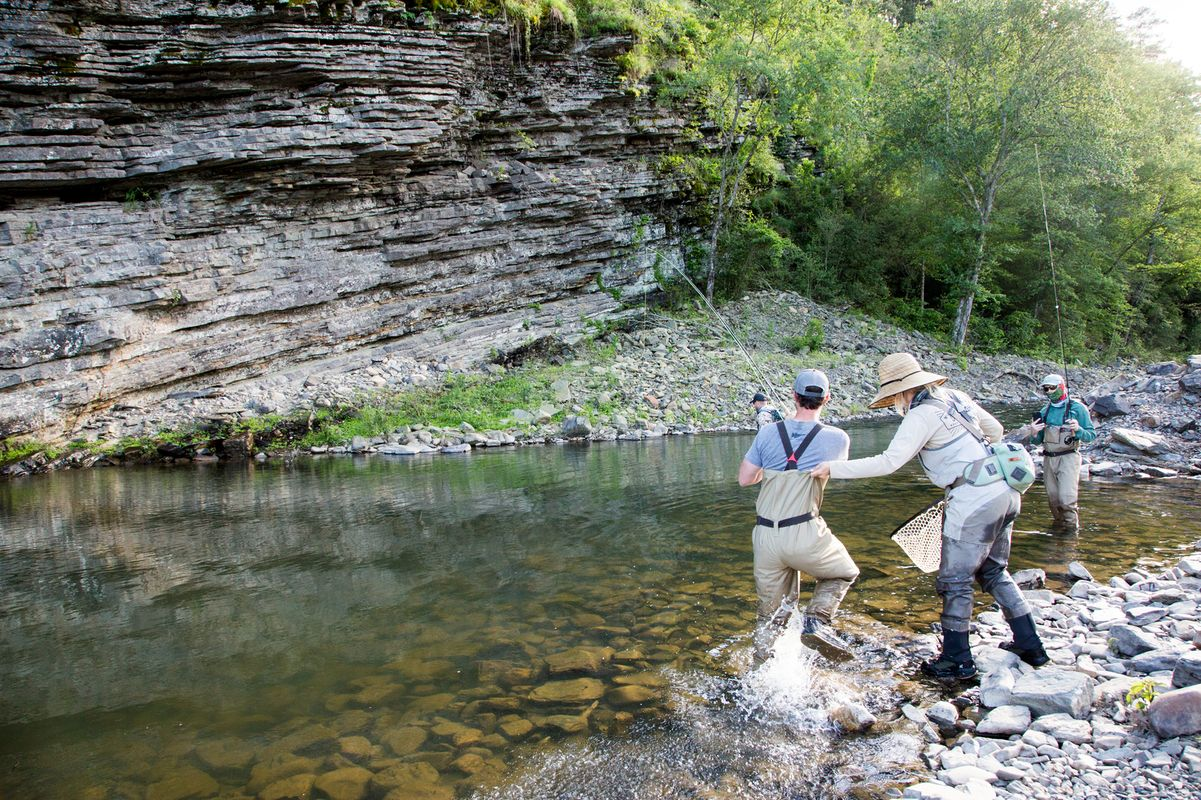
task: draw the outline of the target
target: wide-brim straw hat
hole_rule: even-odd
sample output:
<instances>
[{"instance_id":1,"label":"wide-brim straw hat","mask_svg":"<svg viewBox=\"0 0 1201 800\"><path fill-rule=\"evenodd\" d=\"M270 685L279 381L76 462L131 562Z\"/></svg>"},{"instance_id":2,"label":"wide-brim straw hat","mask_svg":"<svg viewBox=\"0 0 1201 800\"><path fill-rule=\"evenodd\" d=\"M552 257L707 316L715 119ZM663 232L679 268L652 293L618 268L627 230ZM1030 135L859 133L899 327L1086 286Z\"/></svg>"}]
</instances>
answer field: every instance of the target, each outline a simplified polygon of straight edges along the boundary
<instances>
[{"instance_id":1,"label":"wide-brim straw hat","mask_svg":"<svg viewBox=\"0 0 1201 800\"><path fill-rule=\"evenodd\" d=\"M893 397L897 394L911 389L933 384L938 385L946 382L947 378L924 370L913 355L909 353L894 353L884 357L879 366L879 388L876 396L868 407L875 409L890 405Z\"/></svg>"}]
</instances>

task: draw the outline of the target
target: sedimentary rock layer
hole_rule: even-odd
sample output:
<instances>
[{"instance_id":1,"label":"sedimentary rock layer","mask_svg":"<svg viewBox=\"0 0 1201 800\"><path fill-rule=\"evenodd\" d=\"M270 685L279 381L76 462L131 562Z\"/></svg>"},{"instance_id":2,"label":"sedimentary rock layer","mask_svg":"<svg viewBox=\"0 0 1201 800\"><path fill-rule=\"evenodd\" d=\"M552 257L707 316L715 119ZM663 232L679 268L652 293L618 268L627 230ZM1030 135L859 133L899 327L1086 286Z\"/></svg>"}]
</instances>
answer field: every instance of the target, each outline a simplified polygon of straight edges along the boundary
<instances>
[{"instance_id":1,"label":"sedimentary rock layer","mask_svg":"<svg viewBox=\"0 0 1201 800\"><path fill-rule=\"evenodd\" d=\"M418 18L389 3L255 6L206 2L30 0L0 10L0 435L70 436L88 432L88 419L121 403L147 403L169 392L216 387L297 365L398 350L419 358L471 358L552 331L567 333L617 306L610 287L628 295L643 290L657 253L671 259L668 225L680 198L655 172L657 158L680 140L682 119L623 89L616 59L630 44L620 37L578 39L550 28L528 43L499 22Z\"/></svg>"}]
</instances>

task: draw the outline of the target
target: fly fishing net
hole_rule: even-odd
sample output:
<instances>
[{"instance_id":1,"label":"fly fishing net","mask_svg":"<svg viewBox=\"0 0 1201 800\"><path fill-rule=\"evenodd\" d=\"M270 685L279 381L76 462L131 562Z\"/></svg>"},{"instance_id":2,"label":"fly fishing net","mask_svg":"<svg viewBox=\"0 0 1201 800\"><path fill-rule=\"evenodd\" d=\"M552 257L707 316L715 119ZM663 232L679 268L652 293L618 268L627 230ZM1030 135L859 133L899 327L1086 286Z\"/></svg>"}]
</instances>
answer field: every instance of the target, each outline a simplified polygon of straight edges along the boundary
<instances>
[{"instance_id":1,"label":"fly fishing net","mask_svg":"<svg viewBox=\"0 0 1201 800\"><path fill-rule=\"evenodd\" d=\"M940 499L911 518L894 531L891 538L906 554L919 569L927 573L936 571L939 567L941 555L941 537L944 517L945 499Z\"/></svg>"}]
</instances>

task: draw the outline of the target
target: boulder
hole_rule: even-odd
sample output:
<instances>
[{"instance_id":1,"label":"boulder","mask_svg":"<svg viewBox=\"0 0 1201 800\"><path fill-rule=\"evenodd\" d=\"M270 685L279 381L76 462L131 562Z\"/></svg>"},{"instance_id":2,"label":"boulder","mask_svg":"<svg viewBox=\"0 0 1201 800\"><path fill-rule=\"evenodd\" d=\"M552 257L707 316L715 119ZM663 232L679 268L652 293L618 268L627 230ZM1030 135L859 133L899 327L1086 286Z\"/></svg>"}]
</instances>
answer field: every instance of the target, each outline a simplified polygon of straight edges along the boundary
<instances>
[{"instance_id":1,"label":"boulder","mask_svg":"<svg viewBox=\"0 0 1201 800\"><path fill-rule=\"evenodd\" d=\"M1134 626L1125 624L1111 626L1108 631L1110 639L1111 647L1119 656L1130 657L1154 650L1159 646L1158 640L1153 636Z\"/></svg>"},{"instance_id":2,"label":"boulder","mask_svg":"<svg viewBox=\"0 0 1201 800\"><path fill-rule=\"evenodd\" d=\"M1181 390L1190 394L1197 394L1201 393L1201 371L1195 371L1186 374L1179 379L1179 385Z\"/></svg>"},{"instance_id":3,"label":"boulder","mask_svg":"<svg viewBox=\"0 0 1201 800\"><path fill-rule=\"evenodd\" d=\"M1145 372L1149 375L1157 376L1174 375L1183 370L1184 368L1180 363L1173 361L1167 361L1165 362L1158 362L1147 367Z\"/></svg>"},{"instance_id":4,"label":"boulder","mask_svg":"<svg viewBox=\"0 0 1201 800\"><path fill-rule=\"evenodd\" d=\"M1168 452L1170 448L1168 441L1161 435L1124 427L1116 427L1111 430L1112 439L1148 455L1157 455Z\"/></svg>"},{"instance_id":5,"label":"boulder","mask_svg":"<svg viewBox=\"0 0 1201 800\"><path fill-rule=\"evenodd\" d=\"M1189 735L1201 732L1201 685L1178 689L1161 695L1154 699L1147 710L1147 715L1152 727L1161 738L1166 739Z\"/></svg>"},{"instance_id":6,"label":"boulder","mask_svg":"<svg viewBox=\"0 0 1201 800\"><path fill-rule=\"evenodd\" d=\"M592 432L592 426L586 417L578 415L569 415L564 420L561 431L562 435L567 438L583 438L589 436Z\"/></svg>"},{"instance_id":7,"label":"boulder","mask_svg":"<svg viewBox=\"0 0 1201 800\"><path fill-rule=\"evenodd\" d=\"M1129 668L1142 673L1149 673L1161 671L1172 671L1183 654L1183 649L1178 649L1174 647L1163 647L1137 655L1128 661Z\"/></svg>"},{"instance_id":8,"label":"boulder","mask_svg":"<svg viewBox=\"0 0 1201 800\"><path fill-rule=\"evenodd\" d=\"M1110 393L1095 397L1090 404L1093 415L1101 418L1131 414L1133 406L1130 400L1122 394L1116 393Z\"/></svg>"},{"instance_id":9,"label":"boulder","mask_svg":"<svg viewBox=\"0 0 1201 800\"><path fill-rule=\"evenodd\" d=\"M1012 699L1013 704L1026 706L1035 717L1056 713L1065 713L1079 719L1086 715L1093 702L1093 686L1091 680L1083 673L1055 668L1047 667L1020 677L1015 683Z\"/></svg>"}]
</instances>

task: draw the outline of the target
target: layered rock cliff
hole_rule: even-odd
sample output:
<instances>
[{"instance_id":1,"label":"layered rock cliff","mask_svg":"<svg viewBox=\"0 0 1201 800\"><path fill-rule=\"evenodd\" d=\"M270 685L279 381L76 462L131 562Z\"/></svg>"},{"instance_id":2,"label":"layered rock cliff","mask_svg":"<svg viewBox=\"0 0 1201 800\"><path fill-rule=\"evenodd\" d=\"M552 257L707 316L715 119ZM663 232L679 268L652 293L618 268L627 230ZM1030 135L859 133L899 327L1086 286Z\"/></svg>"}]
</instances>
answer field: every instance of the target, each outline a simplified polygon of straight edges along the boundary
<instances>
[{"instance_id":1,"label":"layered rock cliff","mask_svg":"<svg viewBox=\"0 0 1201 800\"><path fill-rule=\"evenodd\" d=\"M618 306L610 286L629 296L648 289L653 258L672 257L670 224L681 198L654 171L657 157L679 143L685 122L673 113L623 91L616 59L630 44L620 37L578 39L552 28L523 43L500 21L419 18L390 2L254 5L163 0L18 0L0 9L0 437L33 433L46 439L120 433L102 420L124 405L147 405L180 392L211 392L259 376L401 354L419 360L474 359L545 333L567 334Z\"/></svg>"}]
</instances>

